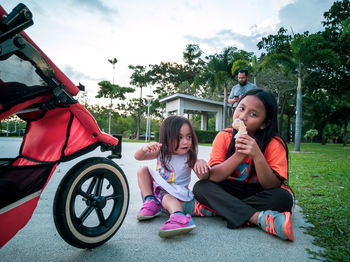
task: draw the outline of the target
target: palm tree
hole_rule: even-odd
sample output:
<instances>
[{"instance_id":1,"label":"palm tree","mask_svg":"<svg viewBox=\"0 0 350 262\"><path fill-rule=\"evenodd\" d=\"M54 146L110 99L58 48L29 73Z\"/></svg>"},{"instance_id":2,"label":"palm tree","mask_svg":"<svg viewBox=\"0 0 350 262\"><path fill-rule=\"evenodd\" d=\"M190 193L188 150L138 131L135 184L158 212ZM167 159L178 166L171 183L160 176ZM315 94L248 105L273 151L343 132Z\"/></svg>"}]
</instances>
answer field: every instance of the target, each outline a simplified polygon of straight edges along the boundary
<instances>
[{"instance_id":1,"label":"palm tree","mask_svg":"<svg viewBox=\"0 0 350 262\"><path fill-rule=\"evenodd\" d=\"M111 59L107 59L109 60L107 61L111 63L113 67L113 71L112 84L114 84L115 68L115 64L119 61L115 58ZM111 131L111 122L112 106L112 100L111 98L110 107L109 115L108 128L108 132L110 135Z\"/></svg>"},{"instance_id":2,"label":"palm tree","mask_svg":"<svg viewBox=\"0 0 350 262\"><path fill-rule=\"evenodd\" d=\"M124 100L126 99L125 94L134 92L135 90L134 88L126 87L122 87L118 85L110 83L111 82L105 80L98 83L99 87L99 90L96 96L96 98L106 98L110 99L110 114L111 112L113 103L113 99L119 99ZM110 117L109 120L109 134L111 133L110 126Z\"/></svg>"},{"instance_id":3,"label":"palm tree","mask_svg":"<svg viewBox=\"0 0 350 262\"><path fill-rule=\"evenodd\" d=\"M114 84L115 69L115 64L119 61L115 58L111 59L108 59L108 63L109 62L112 64L113 68L113 73L112 84Z\"/></svg>"},{"instance_id":4,"label":"palm tree","mask_svg":"<svg viewBox=\"0 0 350 262\"><path fill-rule=\"evenodd\" d=\"M129 65L129 69L131 69L134 71L131 76L130 79L131 79L130 84L140 87L140 93L138 109L137 128L136 138L139 139L140 132L141 112L141 108L143 104L142 101L142 88L147 86L150 80L149 75L148 77L148 72L146 72L146 67L139 65L135 66Z\"/></svg>"},{"instance_id":5,"label":"palm tree","mask_svg":"<svg viewBox=\"0 0 350 262\"><path fill-rule=\"evenodd\" d=\"M227 89L233 85L233 77L231 73L231 68L235 58L235 54L237 51L237 47L229 47L225 48L221 54L217 54L207 57L208 61L206 75L210 91L210 93L217 95L223 93L224 98L223 104L224 102L223 119L223 127L226 127L227 103Z\"/></svg>"},{"instance_id":6,"label":"palm tree","mask_svg":"<svg viewBox=\"0 0 350 262\"><path fill-rule=\"evenodd\" d=\"M303 81L308 70L312 69L314 60L336 60L336 54L325 45L325 41L319 33L309 35L307 31L303 34L298 34L294 35L290 45L291 52L289 54L285 53L272 52L266 56L260 66L263 67L274 65L284 65L287 70L290 70L296 74L298 79L297 86L296 110L295 131L295 145L294 149L296 152L300 152L300 148L302 133L302 95Z\"/></svg>"},{"instance_id":7,"label":"palm tree","mask_svg":"<svg viewBox=\"0 0 350 262\"><path fill-rule=\"evenodd\" d=\"M247 53L245 58L241 58L234 61L232 65L231 71L232 75L236 75L239 69L244 69L248 70L248 71L251 76L252 74L254 79L253 81L256 86L256 79L258 70L258 66L257 59L255 55L252 56L250 55L253 53Z\"/></svg>"},{"instance_id":8,"label":"palm tree","mask_svg":"<svg viewBox=\"0 0 350 262\"><path fill-rule=\"evenodd\" d=\"M254 84L255 86L257 82L256 80L257 76L258 68L257 58L256 55L253 55L251 60L252 74L254 78Z\"/></svg>"}]
</instances>

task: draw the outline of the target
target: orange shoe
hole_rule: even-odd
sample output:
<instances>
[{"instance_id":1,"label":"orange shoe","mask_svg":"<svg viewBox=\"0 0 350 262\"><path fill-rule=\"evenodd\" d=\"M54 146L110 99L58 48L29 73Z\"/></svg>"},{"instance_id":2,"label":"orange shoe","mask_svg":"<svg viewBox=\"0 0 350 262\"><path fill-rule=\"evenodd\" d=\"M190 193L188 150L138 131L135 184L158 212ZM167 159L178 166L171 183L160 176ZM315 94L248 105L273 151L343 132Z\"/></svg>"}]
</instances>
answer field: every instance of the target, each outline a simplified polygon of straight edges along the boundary
<instances>
[{"instance_id":1,"label":"orange shoe","mask_svg":"<svg viewBox=\"0 0 350 262\"><path fill-rule=\"evenodd\" d=\"M289 212L285 212L281 213L277 211L265 210L267 211L261 211L259 215L258 221L258 225L265 231L270 234L275 235L284 240L287 240L294 241L294 237L292 228L291 213Z\"/></svg>"}]
</instances>

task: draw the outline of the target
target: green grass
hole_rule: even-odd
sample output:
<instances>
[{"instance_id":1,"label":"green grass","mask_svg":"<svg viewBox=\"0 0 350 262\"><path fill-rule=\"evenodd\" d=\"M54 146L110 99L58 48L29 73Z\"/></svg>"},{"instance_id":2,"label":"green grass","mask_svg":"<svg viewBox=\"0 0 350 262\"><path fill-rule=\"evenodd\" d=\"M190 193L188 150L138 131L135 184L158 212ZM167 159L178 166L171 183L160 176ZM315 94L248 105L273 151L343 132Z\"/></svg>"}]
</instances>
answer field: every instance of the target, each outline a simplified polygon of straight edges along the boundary
<instances>
[{"instance_id":1,"label":"green grass","mask_svg":"<svg viewBox=\"0 0 350 262\"><path fill-rule=\"evenodd\" d=\"M140 140L132 139L124 138L123 137L122 142L135 143L146 143L145 140Z\"/></svg>"},{"instance_id":2,"label":"green grass","mask_svg":"<svg viewBox=\"0 0 350 262\"><path fill-rule=\"evenodd\" d=\"M294 192L299 206L303 207L303 212L307 220L315 226L307 229L307 233L315 237L314 244L324 248L325 252L318 254L314 253L315 257L319 256L323 257L328 261L350 261L350 147L344 147L341 145L328 144L323 146L319 144L302 144L300 153L293 152L294 145L290 144L290 184Z\"/></svg>"}]
</instances>

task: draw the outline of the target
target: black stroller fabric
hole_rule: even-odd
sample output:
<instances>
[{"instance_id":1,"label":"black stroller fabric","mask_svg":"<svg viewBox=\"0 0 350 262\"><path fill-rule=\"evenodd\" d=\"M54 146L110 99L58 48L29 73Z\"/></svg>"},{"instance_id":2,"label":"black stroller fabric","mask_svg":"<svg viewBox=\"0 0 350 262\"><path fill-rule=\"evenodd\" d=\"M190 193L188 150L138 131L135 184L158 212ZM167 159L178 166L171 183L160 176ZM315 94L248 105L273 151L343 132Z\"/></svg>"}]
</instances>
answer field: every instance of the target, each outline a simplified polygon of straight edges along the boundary
<instances>
[{"instance_id":1,"label":"black stroller fabric","mask_svg":"<svg viewBox=\"0 0 350 262\"><path fill-rule=\"evenodd\" d=\"M15 105L19 104L30 99L47 94L52 93L52 90L47 86L28 86L24 84L17 82L8 82L0 84L0 94L1 92L0 101L0 112L4 112L8 110Z\"/></svg>"},{"instance_id":2,"label":"black stroller fabric","mask_svg":"<svg viewBox=\"0 0 350 262\"><path fill-rule=\"evenodd\" d=\"M31 194L41 190L44 186L52 170L54 164L39 164L41 165L18 166L0 166L0 209L10 204Z\"/></svg>"}]
</instances>

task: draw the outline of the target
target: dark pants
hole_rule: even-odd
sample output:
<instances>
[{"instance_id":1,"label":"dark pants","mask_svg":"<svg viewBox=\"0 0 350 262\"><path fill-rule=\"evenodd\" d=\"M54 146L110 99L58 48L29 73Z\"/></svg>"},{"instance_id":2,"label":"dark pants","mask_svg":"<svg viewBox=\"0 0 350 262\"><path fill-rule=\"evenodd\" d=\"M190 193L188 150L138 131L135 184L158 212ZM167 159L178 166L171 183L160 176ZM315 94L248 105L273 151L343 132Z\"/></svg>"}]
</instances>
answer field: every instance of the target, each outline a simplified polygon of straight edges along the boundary
<instances>
[{"instance_id":1,"label":"dark pants","mask_svg":"<svg viewBox=\"0 0 350 262\"><path fill-rule=\"evenodd\" d=\"M265 210L273 210L281 212L291 211L293 204L293 197L287 190L279 188L264 190L260 185L243 183L238 181L228 180L218 183L208 180L200 180L194 185L193 192L196 199L201 203L209 207L217 212L217 214L223 217L227 220L227 227L231 228L235 228L242 225L249 220L254 213Z\"/></svg>"}]
</instances>

